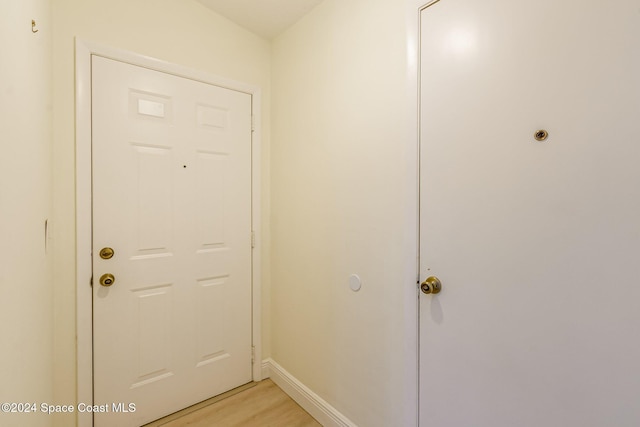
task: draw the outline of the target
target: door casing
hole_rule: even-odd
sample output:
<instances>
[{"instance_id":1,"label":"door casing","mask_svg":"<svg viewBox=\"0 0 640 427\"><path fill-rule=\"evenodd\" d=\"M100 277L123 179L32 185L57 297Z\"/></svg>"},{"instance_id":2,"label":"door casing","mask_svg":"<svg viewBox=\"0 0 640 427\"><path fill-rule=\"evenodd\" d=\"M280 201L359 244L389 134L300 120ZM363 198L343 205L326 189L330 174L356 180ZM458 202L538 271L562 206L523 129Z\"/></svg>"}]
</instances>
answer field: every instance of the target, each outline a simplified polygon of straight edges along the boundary
<instances>
[{"instance_id":1,"label":"door casing","mask_svg":"<svg viewBox=\"0 0 640 427\"><path fill-rule=\"evenodd\" d=\"M258 87L227 79L203 72L123 50L111 48L76 38L76 80L75 84L76 94L76 271L77 401L89 404L93 402L92 295L91 279L92 275L92 249L91 126L91 57L95 55L139 66L185 78L249 94L252 98L252 145L251 150L252 184L252 230L255 236L252 255L252 340L255 351L252 372L254 381L262 380L261 305L261 172L261 91ZM78 427L88 427L93 425L92 413L78 413Z\"/></svg>"},{"instance_id":2,"label":"door casing","mask_svg":"<svg viewBox=\"0 0 640 427\"><path fill-rule=\"evenodd\" d=\"M407 99L408 123L408 143L415 154L414 162L406 165L408 173L411 177L410 184L415 196L412 208L414 214L412 228L415 234L415 244L411 266L407 265L407 272L411 267L415 280L411 283L407 283L404 289L405 308L407 308L405 328L405 334L409 337L415 337L414 341L406 344L407 351L405 358L407 365L405 373L407 380L407 387L405 394L404 425L411 426L419 426L420 411L420 386L419 382L420 366L420 348L419 344L420 330L420 266L420 188L421 174L425 172L420 169L420 154L421 150L420 137L421 126L420 117L420 41L421 15L423 10L441 0L405 0L406 19L407 69L407 79L408 95Z\"/></svg>"}]
</instances>

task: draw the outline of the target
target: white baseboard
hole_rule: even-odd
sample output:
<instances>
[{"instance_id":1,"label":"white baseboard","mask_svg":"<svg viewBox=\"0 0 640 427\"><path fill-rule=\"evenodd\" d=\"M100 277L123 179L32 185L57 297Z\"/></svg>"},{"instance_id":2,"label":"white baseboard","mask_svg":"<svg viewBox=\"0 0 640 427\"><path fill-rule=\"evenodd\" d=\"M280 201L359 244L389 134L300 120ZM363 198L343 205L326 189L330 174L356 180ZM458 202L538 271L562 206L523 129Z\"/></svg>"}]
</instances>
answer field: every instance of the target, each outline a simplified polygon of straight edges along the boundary
<instances>
[{"instance_id":1,"label":"white baseboard","mask_svg":"<svg viewBox=\"0 0 640 427\"><path fill-rule=\"evenodd\" d=\"M266 359L262 361L261 366L261 380L265 379L270 378L270 363L271 359Z\"/></svg>"},{"instance_id":2,"label":"white baseboard","mask_svg":"<svg viewBox=\"0 0 640 427\"><path fill-rule=\"evenodd\" d=\"M288 395L325 427L358 427L346 417L303 384L289 373L272 359L269 358L262 361L262 379L269 378L277 385Z\"/></svg>"}]
</instances>

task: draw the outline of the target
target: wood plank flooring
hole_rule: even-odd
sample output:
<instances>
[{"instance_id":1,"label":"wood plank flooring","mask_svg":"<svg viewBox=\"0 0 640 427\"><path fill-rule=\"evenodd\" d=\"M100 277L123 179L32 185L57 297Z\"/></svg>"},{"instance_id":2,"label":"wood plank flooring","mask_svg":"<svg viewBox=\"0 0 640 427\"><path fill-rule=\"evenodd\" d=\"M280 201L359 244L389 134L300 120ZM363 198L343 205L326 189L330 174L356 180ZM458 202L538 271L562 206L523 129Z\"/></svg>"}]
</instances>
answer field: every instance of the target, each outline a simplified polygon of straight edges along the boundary
<instances>
[{"instance_id":1,"label":"wood plank flooring","mask_svg":"<svg viewBox=\"0 0 640 427\"><path fill-rule=\"evenodd\" d=\"M251 387L216 402L193 411L186 410L149 424L148 427L182 427L186 426L195 427L316 427L321 425L316 421L294 401L270 380L266 379Z\"/></svg>"}]
</instances>

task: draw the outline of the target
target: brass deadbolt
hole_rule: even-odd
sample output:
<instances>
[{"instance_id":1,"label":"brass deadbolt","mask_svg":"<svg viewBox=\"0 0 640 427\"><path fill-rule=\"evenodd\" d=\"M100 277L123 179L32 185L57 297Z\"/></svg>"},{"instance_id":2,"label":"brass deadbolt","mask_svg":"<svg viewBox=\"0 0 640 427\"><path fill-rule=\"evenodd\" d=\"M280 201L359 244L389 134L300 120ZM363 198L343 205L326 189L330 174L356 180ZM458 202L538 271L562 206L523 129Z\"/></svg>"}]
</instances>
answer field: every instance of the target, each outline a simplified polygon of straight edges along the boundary
<instances>
[{"instance_id":1,"label":"brass deadbolt","mask_svg":"<svg viewBox=\"0 0 640 427\"><path fill-rule=\"evenodd\" d=\"M107 274L103 274L100 278L100 284L103 286L108 287L114 284L115 280L115 278L112 274L108 273Z\"/></svg>"},{"instance_id":2,"label":"brass deadbolt","mask_svg":"<svg viewBox=\"0 0 640 427\"><path fill-rule=\"evenodd\" d=\"M115 253L113 249L109 247L104 247L106 248L101 249L99 253L100 257L103 259L110 259L114 256L114 252Z\"/></svg>"},{"instance_id":3,"label":"brass deadbolt","mask_svg":"<svg viewBox=\"0 0 640 427\"><path fill-rule=\"evenodd\" d=\"M430 276L420 285L421 291L426 294L436 294L440 292L442 288L441 282L438 278L434 276Z\"/></svg>"}]
</instances>

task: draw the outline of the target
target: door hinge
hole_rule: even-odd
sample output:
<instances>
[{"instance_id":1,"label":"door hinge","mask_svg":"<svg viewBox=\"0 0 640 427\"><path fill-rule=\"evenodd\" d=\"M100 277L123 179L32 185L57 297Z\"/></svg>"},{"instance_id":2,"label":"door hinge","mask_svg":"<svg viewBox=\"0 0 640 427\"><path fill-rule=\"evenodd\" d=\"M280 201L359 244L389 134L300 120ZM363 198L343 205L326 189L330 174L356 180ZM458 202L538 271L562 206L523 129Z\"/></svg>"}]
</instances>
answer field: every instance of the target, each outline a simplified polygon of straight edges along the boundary
<instances>
[{"instance_id":1,"label":"door hinge","mask_svg":"<svg viewBox=\"0 0 640 427\"><path fill-rule=\"evenodd\" d=\"M252 249L255 248L256 239L255 235L255 231L252 231L251 234L251 247Z\"/></svg>"},{"instance_id":2,"label":"door hinge","mask_svg":"<svg viewBox=\"0 0 640 427\"><path fill-rule=\"evenodd\" d=\"M252 364L255 363L255 346L252 346L251 349L251 362Z\"/></svg>"},{"instance_id":3,"label":"door hinge","mask_svg":"<svg viewBox=\"0 0 640 427\"><path fill-rule=\"evenodd\" d=\"M90 279L90 287L93 287L93 275Z\"/></svg>"}]
</instances>

